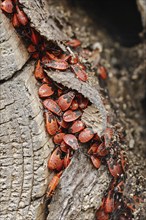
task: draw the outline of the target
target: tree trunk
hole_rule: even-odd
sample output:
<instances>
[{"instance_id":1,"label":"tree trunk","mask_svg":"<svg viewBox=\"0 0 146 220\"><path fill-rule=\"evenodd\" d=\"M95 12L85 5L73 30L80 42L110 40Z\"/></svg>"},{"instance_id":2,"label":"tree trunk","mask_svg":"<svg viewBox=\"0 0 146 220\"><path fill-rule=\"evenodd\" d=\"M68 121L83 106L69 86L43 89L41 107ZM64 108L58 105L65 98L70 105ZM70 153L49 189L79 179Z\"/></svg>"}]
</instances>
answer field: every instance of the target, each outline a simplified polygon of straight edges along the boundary
<instances>
[{"instance_id":1,"label":"tree trunk","mask_svg":"<svg viewBox=\"0 0 146 220\"><path fill-rule=\"evenodd\" d=\"M38 96L38 83L33 75L35 63L31 60L23 42L21 38L17 33L6 16L2 13L1 44L1 106L1 167L0 192L1 210L0 219L15 220L27 219L28 220L69 220L94 219L96 209L100 206L105 192L108 188L111 180L107 167L103 165L96 171L93 167L85 153L83 146L80 146L80 150L76 152L70 164L63 173L59 185L51 202L48 207L45 198L45 194L48 183L53 174L48 171L47 166L47 161L50 154L54 147L51 137L49 137L45 130L42 105ZM104 30L96 27L99 33L95 37L94 22L90 20L90 16L86 14L84 10L79 7L75 13L74 8L65 2L41 0L42 1L32 0L28 1L20 0L24 7L23 9L28 16L33 27L43 36L49 41L54 41L65 51L64 41L70 38L75 33L79 39L81 39L84 47L97 42L104 45L105 50L101 60L109 70L109 82L104 86L106 93L103 91L96 75L92 74L89 78L89 82L85 84L74 77L69 72L59 73L47 71L47 74L55 81L80 92L89 99L92 104L84 113L82 119L97 132L101 134L109 124L113 126L120 131L124 126L127 136L127 142L130 147L127 146L126 150L130 158L130 167L132 174L139 168L140 175L145 176L143 163L144 159L144 140L140 140L144 133L144 112L142 108L141 101L145 95L141 92L145 87L144 83L145 75L145 65L142 59L144 55L142 42L138 45L129 48L125 48L115 43ZM128 173L127 186L128 190L131 177L135 182L135 186L131 189L124 192L127 196L136 189L136 174L132 177ZM144 210L143 206L136 212L135 219L144 219ZM121 70L121 75L117 75L117 70L111 60L111 56L116 59L117 65L120 65ZM144 5L142 1L137 1L143 18L143 13ZM125 55L131 64L125 64ZM137 165L138 152L141 159ZM124 107L126 101L128 103L125 111ZM142 189L144 188L142 180L140 184ZM137 94L133 91L137 87ZM106 120L110 115L110 121ZM78 23L79 17L81 21ZM129 78L129 71L131 75ZM133 79L132 83L129 81Z\"/></svg>"}]
</instances>

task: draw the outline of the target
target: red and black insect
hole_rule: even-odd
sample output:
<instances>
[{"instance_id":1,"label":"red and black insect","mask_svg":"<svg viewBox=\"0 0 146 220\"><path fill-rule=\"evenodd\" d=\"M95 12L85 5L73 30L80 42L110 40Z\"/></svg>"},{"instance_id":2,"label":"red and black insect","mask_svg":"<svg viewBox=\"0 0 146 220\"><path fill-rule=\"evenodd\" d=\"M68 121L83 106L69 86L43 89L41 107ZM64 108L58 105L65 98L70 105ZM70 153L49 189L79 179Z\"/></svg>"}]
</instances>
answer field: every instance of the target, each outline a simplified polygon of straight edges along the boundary
<instances>
[{"instance_id":1,"label":"red and black insect","mask_svg":"<svg viewBox=\"0 0 146 220\"><path fill-rule=\"evenodd\" d=\"M114 133L113 129L111 128L106 128L103 134L105 146L108 147L112 146L111 145L111 141L113 137Z\"/></svg>"},{"instance_id":2,"label":"red and black insect","mask_svg":"<svg viewBox=\"0 0 146 220\"><path fill-rule=\"evenodd\" d=\"M65 135L66 134L62 132L57 134L56 134L53 139L54 143L57 144L61 144L62 140L63 142L63 138Z\"/></svg>"},{"instance_id":3,"label":"red and black insect","mask_svg":"<svg viewBox=\"0 0 146 220\"><path fill-rule=\"evenodd\" d=\"M50 157L48 161L48 169L53 170L61 171L63 169L64 163L62 156L62 152L58 146L53 152Z\"/></svg>"},{"instance_id":4,"label":"red and black insect","mask_svg":"<svg viewBox=\"0 0 146 220\"><path fill-rule=\"evenodd\" d=\"M81 131L78 138L80 142L85 143L89 141L93 138L94 134L93 130L91 129L93 128L86 128L82 131Z\"/></svg>"},{"instance_id":5,"label":"red and black insect","mask_svg":"<svg viewBox=\"0 0 146 220\"><path fill-rule=\"evenodd\" d=\"M104 143L102 142L98 147L96 153L98 155L103 157L107 155L109 152L106 148Z\"/></svg>"},{"instance_id":6,"label":"red and black insect","mask_svg":"<svg viewBox=\"0 0 146 220\"><path fill-rule=\"evenodd\" d=\"M115 203L114 194L113 190L110 190L108 193L108 194L104 202L104 209L106 213L112 213L114 211L115 207Z\"/></svg>"},{"instance_id":7,"label":"red and black insect","mask_svg":"<svg viewBox=\"0 0 146 220\"><path fill-rule=\"evenodd\" d=\"M70 149L68 149L66 154L64 158L64 168L66 168L69 164L71 160L70 151Z\"/></svg>"},{"instance_id":8,"label":"red and black insect","mask_svg":"<svg viewBox=\"0 0 146 220\"><path fill-rule=\"evenodd\" d=\"M31 28L31 41L34 45L38 45L40 40L40 36L39 35L35 30Z\"/></svg>"},{"instance_id":9,"label":"red and black insect","mask_svg":"<svg viewBox=\"0 0 146 220\"><path fill-rule=\"evenodd\" d=\"M77 78L84 82L86 82L88 78L87 73L86 74L85 70L82 69L76 64L72 65L71 64L71 69L75 74Z\"/></svg>"},{"instance_id":10,"label":"red and black insect","mask_svg":"<svg viewBox=\"0 0 146 220\"><path fill-rule=\"evenodd\" d=\"M97 141L96 143L92 144L89 149L88 152L89 155L94 155L98 152L97 151L99 144Z\"/></svg>"},{"instance_id":11,"label":"red and black insect","mask_svg":"<svg viewBox=\"0 0 146 220\"><path fill-rule=\"evenodd\" d=\"M63 128L65 128L65 129L69 127L69 123L65 122L62 117L58 117L57 120L58 124Z\"/></svg>"},{"instance_id":12,"label":"red and black insect","mask_svg":"<svg viewBox=\"0 0 146 220\"><path fill-rule=\"evenodd\" d=\"M111 175L115 178L117 178L123 173L121 164L120 161L119 163L117 159L113 159L111 156L107 161L109 171Z\"/></svg>"},{"instance_id":13,"label":"red and black insect","mask_svg":"<svg viewBox=\"0 0 146 220\"><path fill-rule=\"evenodd\" d=\"M100 167L101 163L101 160L97 157L92 155L90 156L93 166L94 164L94 167L98 169Z\"/></svg>"},{"instance_id":14,"label":"red and black insect","mask_svg":"<svg viewBox=\"0 0 146 220\"><path fill-rule=\"evenodd\" d=\"M105 67L103 66L99 66L98 69L99 77L104 80L108 79L107 78L107 72Z\"/></svg>"},{"instance_id":15,"label":"red and black insect","mask_svg":"<svg viewBox=\"0 0 146 220\"><path fill-rule=\"evenodd\" d=\"M84 109L87 108L88 104L89 104L89 100L86 98L81 94L77 94L78 102L78 104L80 109Z\"/></svg>"},{"instance_id":16,"label":"red and black insect","mask_svg":"<svg viewBox=\"0 0 146 220\"><path fill-rule=\"evenodd\" d=\"M81 131L85 128L85 124L80 120L76 120L78 121L73 122L72 126L69 128L69 132L74 133L76 133Z\"/></svg>"},{"instance_id":17,"label":"red and black insect","mask_svg":"<svg viewBox=\"0 0 146 220\"><path fill-rule=\"evenodd\" d=\"M106 213L102 205L97 211L96 214L96 220L110 220L110 216L109 213Z\"/></svg>"},{"instance_id":18,"label":"red and black insect","mask_svg":"<svg viewBox=\"0 0 146 220\"><path fill-rule=\"evenodd\" d=\"M38 93L40 98L45 98L49 97L54 94L54 91L51 85L45 84L43 84L39 89Z\"/></svg>"},{"instance_id":19,"label":"red and black insect","mask_svg":"<svg viewBox=\"0 0 146 220\"><path fill-rule=\"evenodd\" d=\"M44 63L44 67L49 68L51 68L57 70L65 70L69 67L67 62L65 61L56 61L52 60L48 63Z\"/></svg>"},{"instance_id":20,"label":"red and black insect","mask_svg":"<svg viewBox=\"0 0 146 220\"><path fill-rule=\"evenodd\" d=\"M48 186L47 197L51 197L52 196L54 191L55 191L56 188L59 183L60 178L62 174L62 171L60 172L53 177Z\"/></svg>"},{"instance_id":21,"label":"red and black insect","mask_svg":"<svg viewBox=\"0 0 146 220\"><path fill-rule=\"evenodd\" d=\"M70 106L75 96L75 93L71 91L59 97L58 102L58 104L62 110L62 111L66 111Z\"/></svg>"},{"instance_id":22,"label":"red and black insect","mask_svg":"<svg viewBox=\"0 0 146 220\"><path fill-rule=\"evenodd\" d=\"M78 141L76 137L74 135L70 134L66 134L63 138L64 142L74 150L77 150L79 147Z\"/></svg>"},{"instance_id":23,"label":"red and black insect","mask_svg":"<svg viewBox=\"0 0 146 220\"><path fill-rule=\"evenodd\" d=\"M47 132L51 135L55 135L58 130L58 126L57 121L55 117L51 112L46 110L44 113L45 119L45 124Z\"/></svg>"},{"instance_id":24,"label":"red and black insect","mask_svg":"<svg viewBox=\"0 0 146 220\"><path fill-rule=\"evenodd\" d=\"M24 26L28 24L29 21L26 15L18 6L17 4L16 6L16 10L17 18L20 24Z\"/></svg>"},{"instance_id":25,"label":"red and black insect","mask_svg":"<svg viewBox=\"0 0 146 220\"><path fill-rule=\"evenodd\" d=\"M63 115L62 114L62 111L58 104L53 100L51 99L45 99L43 102L43 104L45 108L59 116Z\"/></svg>"},{"instance_id":26,"label":"red and black insect","mask_svg":"<svg viewBox=\"0 0 146 220\"><path fill-rule=\"evenodd\" d=\"M4 12L12 14L10 13L13 13L13 9L14 7L12 1L13 0L4 0L1 4L1 8Z\"/></svg>"},{"instance_id":27,"label":"red and black insect","mask_svg":"<svg viewBox=\"0 0 146 220\"><path fill-rule=\"evenodd\" d=\"M15 28L19 28L21 24L20 23L17 17L17 14L15 12L12 18L12 24Z\"/></svg>"},{"instance_id":28,"label":"red and black insect","mask_svg":"<svg viewBox=\"0 0 146 220\"><path fill-rule=\"evenodd\" d=\"M75 48L81 45L81 42L77 39L72 39L65 44L71 47Z\"/></svg>"},{"instance_id":29,"label":"red and black insect","mask_svg":"<svg viewBox=\"0 0 146 220\"><path fill-rule=\"evenodd\" d=\"M74 99L71 104L70 107L71 110L77 110L79 107L78 103L76 99Z\"/></svg>"},{"instance_id":30,"label":"red and black insect","mask_svg":"<svg viewBox=\"0 0 146 220\"><path fill-rule=\"evenodd\" d=\"M59 62L63 60L58 59L54 54L47 51L46 53L50 60L58 61ZM64 60L63 61L64 61Z\"/></svg>"},{"instance_id":31,"label":"red and black insect","mask_svg":"<svg viewBox=\"0 0 146 220\"><path fill-rule=\"evenodd\" d=\"M74 110L76 111L68 110L63 114L63 120L66 122L72 122L81 117L82 113L80 110Z\"/></svg>"},{"instance_id":32,"label":"red and black insect","mask_svg":"<svg viewBox=\"0 0 146 220\"><path fill-rule=\"evenodd\" d=\"M79 60L79 59L77 55L72 55L71 57L70 55L69 62L71 64L77 64Z\"/></svg>"},{"instance_id":33,"label":"red and black insect","mask_svg":"<svg viewBox=\"0 0 146 220\"><path fill-rule=\"evenodd\" d=\"M63 140L60 145L60 148L62 152L67 153L69 148L69 144L68 146Z\"/></svg>"},{"instance_id":34,"label":"red and black insect","mask_svg":"<svg viewBox=\"0 0 146 220\"><path fill-rule=\"evenodd\" d=\"M39 59L38 61L35 68L34 74L36 79L41 80L43 79L45 75L44 73L43 66L42 68L41 63Z\"/></svg>"}]
</instances>

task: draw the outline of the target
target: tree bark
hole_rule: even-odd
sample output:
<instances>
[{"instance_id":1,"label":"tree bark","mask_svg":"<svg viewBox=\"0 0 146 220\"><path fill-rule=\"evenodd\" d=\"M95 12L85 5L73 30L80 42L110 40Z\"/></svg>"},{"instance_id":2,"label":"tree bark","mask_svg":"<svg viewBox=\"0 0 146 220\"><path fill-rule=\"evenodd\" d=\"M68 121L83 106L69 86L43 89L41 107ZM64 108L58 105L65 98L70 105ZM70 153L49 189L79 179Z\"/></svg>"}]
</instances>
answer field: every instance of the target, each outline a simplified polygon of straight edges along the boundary
<instances>
[{"instance_id":1,"label":"tree bark","mask_svg":"<svg viewBox=\"0 0 146 220\"><path fill-rule=\"evenodd\" d=\"M49 212L46 217L46 203L44 199L47 185L53 174L48 172L47 165L48 158L54 146L51 138L47 135L45 130L42 105L38 97L38 84L33 75L35 63L29 59L29 55L21 39L12 26L8 18L2 14L2 36L1 47L2 51L1 56L1 106L1 146L0 150L1 158L0 200L1 206L1 212L0 219L15 220L27 219L28 220L69 220L94 219L95 211L100 205L105 192L108 189L111 178L105 165L101 166L99 170L94 169L84 151L85 147L81 146L79 151L76 152L68 168L64 171L57 189L49 206ZM61 11L63 3L43 0L42 1L32 0L28 1L20 0L24 7L24 10L28 16L33 27L43 36L49 41L55 41L63 50L67 50L64 46L63 42L68 39L68 21L65 20L65 14ZM83 119L87 125L90 123L95 131L101 134L107 125L107 116L112 115L114 124L116 117L111 109L110 102L106 102L96 76L89 77L89 83L83 83L74 77L70 72L66 73L51 72L47 71L47 73L54 81L59 82L68 87L79 91L92 102L92 106L84 112ZM141 67L143 73L144 69L138 62L137 69ZM106 34L102 34L107 38Z\"/></svg>"}]
</instances>

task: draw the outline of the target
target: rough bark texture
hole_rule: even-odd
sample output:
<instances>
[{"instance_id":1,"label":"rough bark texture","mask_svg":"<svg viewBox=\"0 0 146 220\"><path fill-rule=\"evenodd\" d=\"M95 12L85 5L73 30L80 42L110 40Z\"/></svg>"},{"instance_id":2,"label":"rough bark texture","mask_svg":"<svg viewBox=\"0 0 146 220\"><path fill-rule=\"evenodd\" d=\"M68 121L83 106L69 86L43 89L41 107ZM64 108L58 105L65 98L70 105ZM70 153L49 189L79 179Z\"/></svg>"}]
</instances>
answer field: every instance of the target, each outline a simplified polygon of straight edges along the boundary
<instances>
[{"instance_id":1,"label":"rough bark texture","mask_svg":"<svg viewBox=\"0 0 146 220\"><path fill-rule=\"evenodd\" d=\"M32 26L34 26L36 30L38 30L41 34L43 36L49 40L58 41L60 41L67 40L67 36L64 35L62 30L63 26L61 22L61 18L60 13L58 13L57 9L54 8L54 4L51 4L51 2L44 0L40 1L34 0L27 1L23 0L20 0L20 3L22 3L24 7L24 11L25 11L27 15L30 19Z\"/></svg>"},{"instance_id":2,"label":"rough bark texture","mask_svg":"<svg viewBox=\"0 0 146 220\"><path fill-rule=\"evenodd\" d=\"M47 220L52 220L56 219L61 220L75 220L73 219L83 220L94 219L96 209L101 205L101 200L103 195L105 191L108 187L110 179L106 171L105 173L105 168L103 165L98 171L94 169L92 165L83 152L76 152L72 161L69 167L64 171L61 181L57 190L52 200L51 204L49 208L49 212Z\"/></svg>"},{"instance_id":3,"label":"rough bark texture","mask_svg":"<svg viewBox=\"0 0 146 220\"><path fill-rule=\"evenodd\" d=\"M0 61L1 67L1 71L0 80L4 80L9 78L17 71L21 69L24 64L25 64L29 57L29 54L28 54L24 45L21 39L18 35L10 22L10 20L3 14L1 14L1 21L2 21L0 26L1 30L1 47L0 45L1 53L1 57Z\"/></svg>"},{"instance_id":4,"label":"rough bark texture","mask_svg":"<svg viewBox=\"0 0 146 220\"><path fill-rule=\"evenodd\" d=\"M36 81L33 75L34 63L31 63L27 66L14 77L10 80L2 84L1 89L1 165L1 191L0 195L1 205L1 219L24 219L24 215L26 219L41 219L44 214L42 207L42 198L45 192L47 184L47 176L48 174L46 166L46 159L48 155L48 139L45 132L40 101L37 96L37 92Z\"/></svg>"},{"instance_id":5,"label":"rough bark texture","mask_svg":"<svg viewBox=\"0 0 146 220\"><path fill-rule=\"evenodd\" d=\"M29 57L21 40L6 17L2 14L2 41L1 45L2 49L2 65L1 74L2 78L1 93L1 147L0 151L1 157L0 201L1 205L1 214L0 219L17 220L25 219L30 220L42 220L46 218L45 213L45 204L43 199L47 186L48 181L51 177L48 172L46 163L49 155L53 148L52 141L45 132L42 106L37 94L37 83L33 76L34 64L33 62L26 63ZM98 171L93 168L89 160L84 154L84 150L82 146L80 151L76 153L68 168L64 171L58 188L49 206L48 220L94 219L95 210L100 204L104 192L108 189L110 178L106 167L102 166ZM60 6L57 7L49 1L41 0L43 1L24 1L20 1L24 6L24 10L30 18L32 24L46 39L56 41L61 45L61 41L66 40L66 33L72 37L74 30L81 40L84 39L83 45L89 45L89 42L97 42L97 36L94 36L95 32L86 29L86 23L88 19L81 19L80 14L84 17L80 11L73 15L75 19L71 21L72 31L68 27L68 23L62 21L66 20L65 15L61 10ZM141 122L136 123L127 112L123 113L124 105L123 103L126 99L127 107L133 101L135 103L143 98L144 94L139 98L138 96L141 92L141 88L144 88L143 81L143 75L144 69L143 64L135 63L137 71L132 75L141 82L136 98L132 100L133 91L129 92L133 84L137 85L135 80L130 89L127 81L128 77L123 74L127 71L123 67L120 81L117 77L117 73L115 69L109 73L109 83L108 88L113 96L111 103L113 103L117 117L121 119L120 122L124 124L127 132L127 136L130 147L133 139L131 126L134 129L139 126L136 132L135 147L140 147L140 152L143 152L143 142L139 143L142 131ZM62 79L62 83L71 88L80 90L99 110L99 114L95 111L100 119L99 123L98 132L102 132L106 125L106 111L99 96L99 87L92 88L92 85L83 84L80 88L78 81L70 72L66 78L65 73L59 74L52 71L50 76L57 81ZM106 34L101 31L99 39L103 40L105 46L110 46L105 53L106 65L110 68L109 62L111 59L114 43L110 40ZM134 62L141 58L142 54L142 49L137 47L133 49L135 56L132 51L128 49L130 56L126 50L120 48L123 53L123 57L127 56ZM90 107L83 115L86 123L95 119L92 114ZM124 90L127 96L123 101L119 95L120 91L124 98ZM123 65L122 58L119 56L120 65ZM118 51L118 47L114 45L114 50ZM117 124L117 128L121 129L120 125ZM136 110L142 109L140 105ZM82 24L77 23L80 19ZM140 51L136 55L135 51ZM92 127L96 127L95 122ZM90 21L88 26L91 26Z\"/></svg>"}]
</instances>

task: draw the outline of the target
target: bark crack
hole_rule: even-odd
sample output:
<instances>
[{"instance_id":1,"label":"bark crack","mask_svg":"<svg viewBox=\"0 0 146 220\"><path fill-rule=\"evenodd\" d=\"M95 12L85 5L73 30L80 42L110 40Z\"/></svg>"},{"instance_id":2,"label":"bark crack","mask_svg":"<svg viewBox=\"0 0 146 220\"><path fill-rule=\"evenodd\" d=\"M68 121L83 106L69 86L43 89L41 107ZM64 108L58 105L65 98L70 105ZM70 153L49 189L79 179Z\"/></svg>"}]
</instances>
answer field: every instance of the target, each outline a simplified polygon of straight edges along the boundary
<instances>
[{"instance_id":1,"label":"bark crack","mask_svg":"<svg viewBox=\"0 0 146 220\"><path fill-rule=\"evenodd\" d=\"M12 75L5 78L1 80L0 78L0 81L1 85L6 83L7 82L11 81L23 73L24 69L28 66L31 60L31 57L29 57L29 58L22 66L19 70L15 71Z\"/></svg>"}]
</instances>

